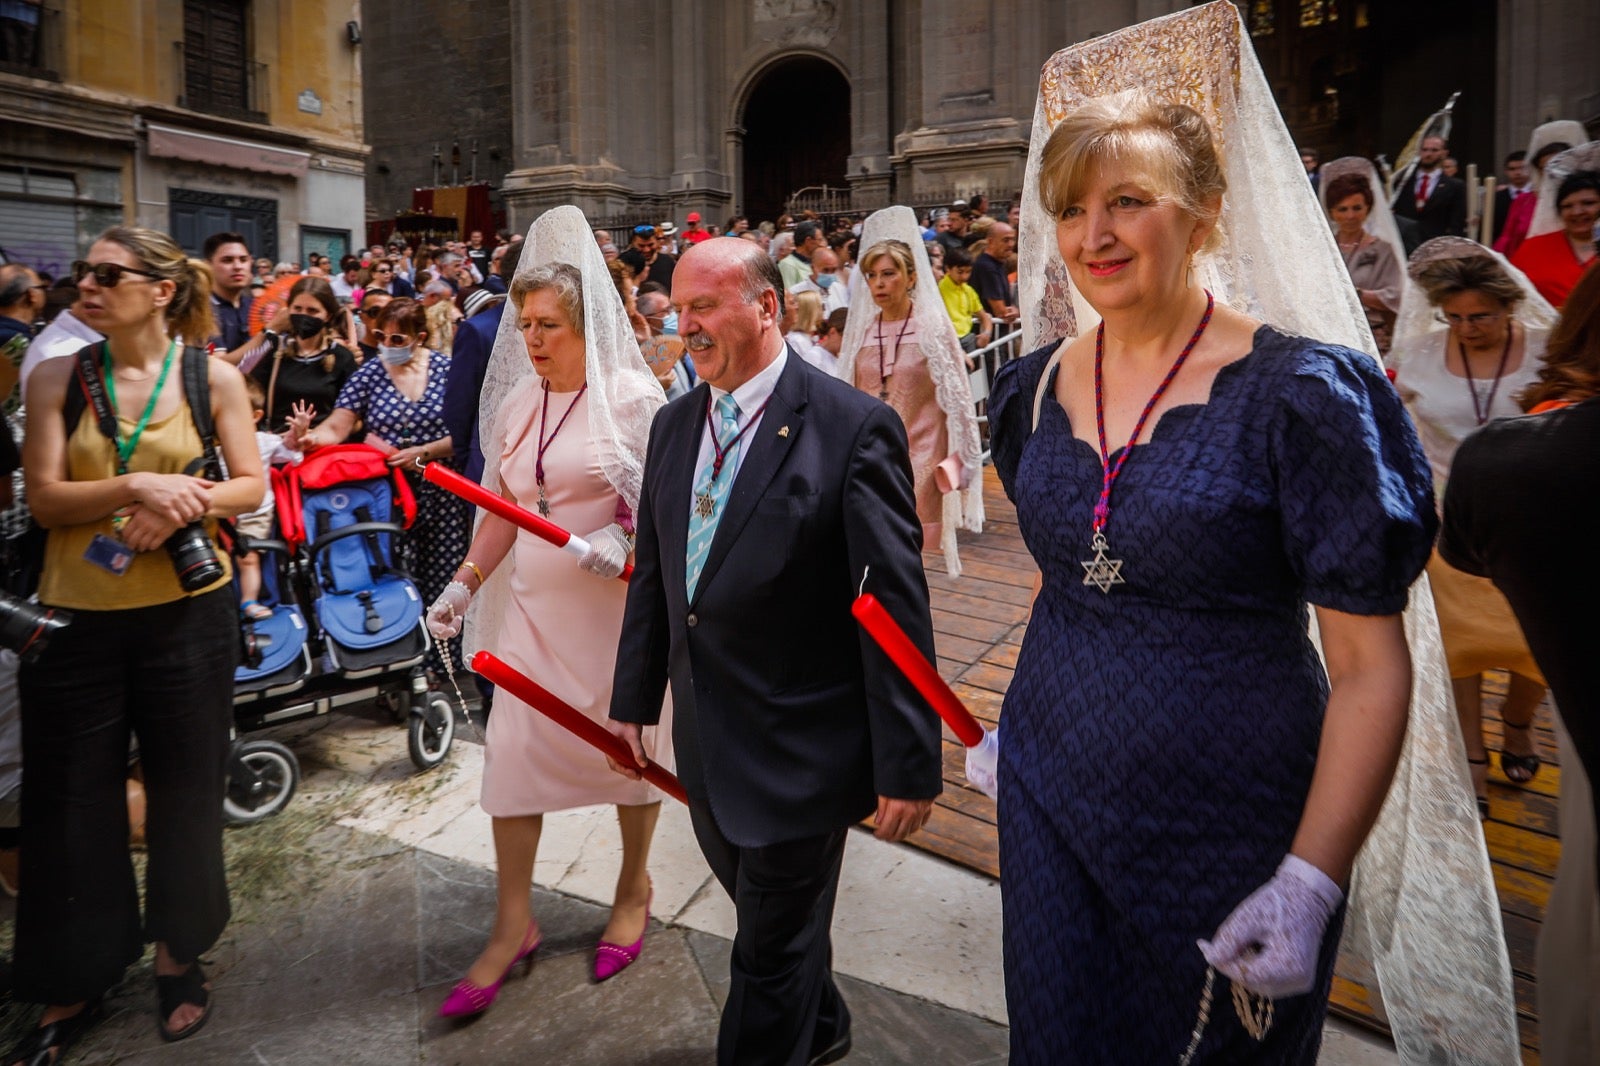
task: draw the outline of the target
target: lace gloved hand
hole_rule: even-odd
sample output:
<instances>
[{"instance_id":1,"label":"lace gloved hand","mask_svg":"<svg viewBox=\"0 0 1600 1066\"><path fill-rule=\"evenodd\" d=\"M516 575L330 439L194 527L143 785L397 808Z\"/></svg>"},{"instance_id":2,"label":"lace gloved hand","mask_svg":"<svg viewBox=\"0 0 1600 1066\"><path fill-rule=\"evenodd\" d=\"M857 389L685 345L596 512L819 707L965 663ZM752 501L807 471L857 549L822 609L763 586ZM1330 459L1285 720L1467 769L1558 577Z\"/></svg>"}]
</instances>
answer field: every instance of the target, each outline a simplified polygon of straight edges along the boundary
<instances>
[{"instance_id":1,"label":"lace gloved hand","mask_svg":"<svg viewBox=\"0 0 1600 1066\"><path fill-rule=\"evenodd\" d=\"M1208 963L1232 981L1263 997L1282 998L1307 993L1315 986L1319 953L1327 923L1344 898L1340 889L1324 872L1292 853L1284 858L1273 877L1239 904L1217 930L1210 941L1196 941Z\"/></svg>"},{"instance_id":2,"label":"lace gloved hand","mask_svg":"<svg viewBox=\"0 0 1600 1066\"><path fill-rule=\"evenodd\" d=\"M578 565L582 569L603 578L614 578L621 574L632 549L627 537L620 525L613 523L584 537L589 545L589 551L579 559Z\"/></svg>"},{"instance_id":3,"label":"lace gloved hand","mask_svg":"<svg viewBox=\"0 0 1600 1066\"><path fill-rule=\"evenodd\" d=\"M998 729L986 730L979 746L966 749L965 774L968 782L992 799L997 798L997 765L1000 743Z\"/></svg>"},{"instance_id":4,"label":"lace gloved hand","mask_svg":"<svg viewBox=\"0 0 1600 1066\"><path fill-rule=\"evenodd\" d=\"M441 640L453 638L460 633L468 606L473 594L463 582L451 580L428 611L426 623L430 633L436 638Z\"/></svg>"}]
</instances>

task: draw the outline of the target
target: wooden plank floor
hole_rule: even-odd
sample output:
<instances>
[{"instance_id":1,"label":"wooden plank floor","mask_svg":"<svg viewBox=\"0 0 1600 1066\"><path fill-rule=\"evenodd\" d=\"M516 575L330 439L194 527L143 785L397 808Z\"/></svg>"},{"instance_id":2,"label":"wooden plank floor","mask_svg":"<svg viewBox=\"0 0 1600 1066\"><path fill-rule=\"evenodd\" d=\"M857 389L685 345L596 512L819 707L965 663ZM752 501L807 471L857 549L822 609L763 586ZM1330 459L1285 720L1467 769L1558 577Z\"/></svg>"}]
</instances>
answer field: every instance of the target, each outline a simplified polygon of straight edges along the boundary
<instances>
[{"instance_id":1,"label":"wooden plank floor","mask_svg":"<svg viewBox=\"0 0 1600 1066\"><path fill-rule=\"evenodd\" d=\"M941 553L925 552L939 670L977 718L992 726L996 723L1026 627L1036 568L1022 541L1014 512L991 468L985 468L985 532L961 537L962 578L948 578ZM1513 971L1525 1064L1536 1066L1540 1061L1534 966L1537 935L1559 854L1556 815L1560 774L1552 728L1553 711L1548 700L1539 708L1535 731L1538 750L1547 764L1528 787L1511 786L1501 774L1497 757L1491 757L1491 819L1485 827ZM915 846L993 877L1000 876L994 804L964 781L964 751L947 728L944 734L945 789L927 826L909 841ZM1336 1013L1381 1030L1362 987L1338 978L1331 1005ZM1486 744L1495 753L1501 746L1500 705L1505 695L1506 675L1490 675L1485 687Z\"/></svg>"}]
</instances>

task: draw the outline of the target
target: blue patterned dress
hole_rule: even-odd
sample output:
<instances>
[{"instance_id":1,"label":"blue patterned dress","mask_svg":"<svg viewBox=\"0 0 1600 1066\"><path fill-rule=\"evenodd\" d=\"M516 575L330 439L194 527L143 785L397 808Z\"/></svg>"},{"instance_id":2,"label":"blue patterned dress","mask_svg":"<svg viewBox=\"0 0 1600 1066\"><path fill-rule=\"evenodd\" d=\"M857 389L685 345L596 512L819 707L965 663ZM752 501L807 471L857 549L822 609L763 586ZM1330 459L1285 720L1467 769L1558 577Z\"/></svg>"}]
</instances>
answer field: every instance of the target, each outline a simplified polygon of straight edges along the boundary
<instances>
[{"instance_id":1,"label":"blue patterned dress","mask_svg":"<svg viewBox=\"0 0 1600 1066\"><path fill-rule=\"evenodd\" d=\"M1038 351L1002 369L991 398L994 462L1044 579L1003 709L998 808L1007 995L1014 1066L1071 1063L1178 1063L1195 1023L1206 966L1194 942L1211 934L1241 900L1271 877L1296 833L1314 768L1329 683L1306 630L1307 602L1362 616L1400 613L1429 552L1436 526L1428 467L1413 428L1377 362L1365 355L1261 327L1249 355L1219 371L1208 403L1173 407L1126 464L1115 485L1107 537L1127 583L1105 593L1082 582L1102 468L1096 448L1077 439L1050 386L1032 431L1033 396L1052 349ZM1210 1022L1196 1062L1313 1063L1316 1059L1343 910L1329 925L1316 992L1276 1003L1276 1021L1264 1042L1253 1041L1235 1017L1227 980L1218 976Z\"/></svg>"}]
</instances>

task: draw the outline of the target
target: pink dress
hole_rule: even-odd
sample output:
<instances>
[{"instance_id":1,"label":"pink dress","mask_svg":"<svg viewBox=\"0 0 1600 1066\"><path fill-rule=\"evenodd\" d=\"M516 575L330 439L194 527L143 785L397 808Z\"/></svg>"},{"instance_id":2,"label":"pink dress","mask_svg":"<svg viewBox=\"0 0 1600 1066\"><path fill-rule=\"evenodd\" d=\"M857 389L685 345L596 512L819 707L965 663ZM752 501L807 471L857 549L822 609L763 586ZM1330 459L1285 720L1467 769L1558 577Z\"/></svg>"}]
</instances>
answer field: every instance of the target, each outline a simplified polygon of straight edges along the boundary
<instances>
[{"instance_id":1,"label":"pink dress","mask_svg":"<svg viewBox=\"0 0 1600 1066\"><path fill-rule=\"evenodd\" d=\"M869 329L855 360L855 385L860 390L882 398L899 414L907 429L918 516L924 526L938 526L942 520L942 496L934 480L934 470L950 453L947 417L937 403L935 388L924 353L918 342L915 323L887 322L883 324L883 349L879 347L876 326ZM901 325L907 326L902 336Z\"/></svg>"},{"instance_id":2,"label":"pink dress","mask_svg":"<svg viewBox=\"0 0 1600 1066\"><path fill-rule=\"evenodd\" d=\"M626 595L626 583L581 571L573 557L520 529L507 562L515 562L506 610L488 649L596 722L607 722ZM481 807L493 817L525 816L597 804L641 805L659 801L663 795L645 783L631 781L610 770L602 754L502 689L496 692L487 733ZM589 393L585 392L547 448L544 459L550 520L580 536L613 522L620 498L604 477L589 436ZM543 390L537 387L520 391L519 409L506 413L510 429L500 464L501 484L523 507L534 509L539 495L535 474ZM660 726L644 730L645 749L655 761L672 768L670 705L663 710ZM578 394L550 392L546 438Z\"/></svg>"}]
</instances>

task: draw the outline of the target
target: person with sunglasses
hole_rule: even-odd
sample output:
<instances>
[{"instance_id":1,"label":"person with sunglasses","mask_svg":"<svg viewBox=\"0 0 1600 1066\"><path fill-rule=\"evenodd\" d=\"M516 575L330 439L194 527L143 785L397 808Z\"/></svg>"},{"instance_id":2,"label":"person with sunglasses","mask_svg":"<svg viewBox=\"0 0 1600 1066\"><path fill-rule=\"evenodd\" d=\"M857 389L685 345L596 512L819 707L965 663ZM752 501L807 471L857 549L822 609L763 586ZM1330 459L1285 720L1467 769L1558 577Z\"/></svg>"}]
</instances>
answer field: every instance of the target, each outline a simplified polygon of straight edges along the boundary
<instances>
[{"instance_id":1,"label":"person with sunglasses","mask_svg":"<svg viewBox=\"0 0 1600 1066\"><path fill-rule=\"evenodd\" d=\"M238 634L228 554L217 551L221 574L210 583L184 582L165 546L175 533L198 522L213 540L216 521L254 509L265 488L242 378L233 367L206 360L211 425L230 478L217 481L187 473L213 443L202 439L182 370L186 345L201 345L213 332L210 267L186 256L167 235L139 227L115 227L102 234L73 272L82 295L78 314L105 339L72 358L48 359L30 377L24 463L27 494L35 520L49 531L38 595L43 606L72 611L73 619L20 674L24 768L22 847L27 858L28 890L18 901L14 988L19 999L47 1005L37 1027L2 1062L53 1061L92 1024L100 999L154 940L160 1035L168 1041L190 1037L206 1023L211 992L198 960L217 940L231 916L220 835ZM138 741L148 801L148 855L143 914L129 851L125 784L130 735ZM65 415L70 390L92 381L101 388L70 430ZM104 434L96 407L115 413L116 439Z\"/></svg>"},{"instance_id":2,"label":"person with sunglasses","mask_svg":"<svg viewBox=\"0 0 1600 1066\"><path fill-rule=\"evenodd\" d=\"M382 311L395 297L383 290L375 287L369 287L363 290L358 306L357 317L358 335L359 339L357 357L361 363L378 358L378 348L373 335L377 317Z\"/></svg>"},{"instance_id":3,"label":"person with sunglasses","mask_svg":"<svg viewBox=\"0 0 1600 1066\"><path fill-rule=\"evenodd\" d=\"M1390 354L1396 386L1414 422L1430 464L1438 498L1442 500L1459 444L1490 420L1520 415L1515 397L1540 377L1549 332L1557 315L1523 275L1496 253L1465 238L1443 237L1424 242L1410 257L1408 271L1426 299L1403 301ZM1545 681L1506 599L1488 579L1467 574L1446 563L1435 550L1427 566L1480 817L1489 819L1489 762L1482 731L1482 684L1486 670L1509 670L1509 690L1500 714L1505 725L1500 764L1505 780L1520 786L1531 782L1541 765L1531 730L1536 710L1545 693Z\"/></svg>"},{"instance_id":4,"label":"person with sunglasses","mask_svg":"<svg viewBox=\"0 0 1600 1066\"><path fill-rule=\"evenodd\" d=\"M374 288L395 297L415 297L415 289L410 281L399 273L393 259L383 259L373 264L370 288Z\"/></svg>"},{"instance_id":5,"label":"person with sunglasses","mask_svg":"<svg viewBox=\"0 0 1600 1066\"><path fill-rule=\"evenodd\" d=\"M660 249L656 228L652 225L640 225L633 228L631 246L617 257L629 265L638 285L653 281L670 291L675 262L673 257Z\"/></svg>"},{"instance_id":6,"label":"person with sunglasses","mask_svg":"<svg viewBox=\"0 0 1600 1066\"><path fill-rule=\"evenodd\" d=\"M274 335L276 346L269 357L261 359L249 372L266 393L267 429L273 432L289 424L296 408L305 403L313 411L310 425L320 424L333 410L341 390L360 364L345 341L344 312L326 278L304 276L291 287L287 310L289 330L285 335Z\"/></svg>"},{"instance_id":7,"label":"person with sunglasses","mask_svg":"<svg viewBox=\"0 0 1600 1066\"><path fill-rule=\"evenodd\" d=\"M399 468L410 481L417 503L417 518L400 547L404 570L412 574L426 602L433 602L450 582L454 563L464 556L470 532L470 507L460 498L422 479L422 469L428 462L441 461L457 472L461 469L445 415L445 394L451 366L450 354L428 348L426 311L413 299L393 299L371 322L367 339L377 344L378 358L366 362L343 385L331 414L315 428L306 429L303 419L295 426L303 452L345 442L360 424L365 426L367 443L388 454L390 465ZM448 643L453 668L461 671L459 639ZM429 656L434 670L443 668L437 644Z\"/></svg>"}]
</instances>

